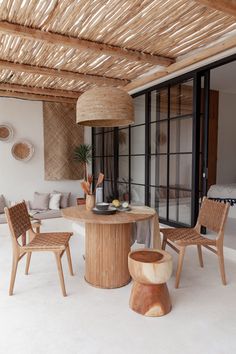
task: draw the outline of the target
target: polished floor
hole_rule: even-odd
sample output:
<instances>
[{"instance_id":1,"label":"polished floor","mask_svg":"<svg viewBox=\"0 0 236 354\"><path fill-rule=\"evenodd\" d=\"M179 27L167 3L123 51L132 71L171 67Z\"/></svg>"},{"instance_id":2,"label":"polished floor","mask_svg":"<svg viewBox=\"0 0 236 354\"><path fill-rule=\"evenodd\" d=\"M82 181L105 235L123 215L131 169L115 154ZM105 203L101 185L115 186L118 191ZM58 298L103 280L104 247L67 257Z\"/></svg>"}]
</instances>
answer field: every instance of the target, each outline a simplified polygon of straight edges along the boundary
<instances>
[{"instance_id":1,"label":"polished floor","mask_svg":"<svg viewBox=\"0 0 236 354\"><path fill-rule=\"evenodd\" d=\"M187 252L179 290L174 289L174 275L168 284L173 304L172 312L161 318L147 318L130 311L128 304L131 284L119 289L111 290L102 290L90 286L83 280L84 266L83 254L84 248L84 239L82 235L74 234L71 245L75 277L70 277L65 258L63 264L68 297L64 298L61 295L55 261L53 254L33 254L29 277L24 275L25 259L21 263L18 270L14 296L8 297L8 289L11 264L11 247L10 238L5 229L1 232L0 259L0 353L18 354L141 354L232 354L236 352L236 250L225 248L225 259L228 282L227 286L221 285L216 257L208 251L204 252L205 268L201 269L198 265L196 250L190 248ZM68 228L72 226L62 220L52 220L44 223L44 230ZM229 235L232 243L234 235ZM176 265L176 255L174 255L174 265Z\"/></svg>"}]
</instances>

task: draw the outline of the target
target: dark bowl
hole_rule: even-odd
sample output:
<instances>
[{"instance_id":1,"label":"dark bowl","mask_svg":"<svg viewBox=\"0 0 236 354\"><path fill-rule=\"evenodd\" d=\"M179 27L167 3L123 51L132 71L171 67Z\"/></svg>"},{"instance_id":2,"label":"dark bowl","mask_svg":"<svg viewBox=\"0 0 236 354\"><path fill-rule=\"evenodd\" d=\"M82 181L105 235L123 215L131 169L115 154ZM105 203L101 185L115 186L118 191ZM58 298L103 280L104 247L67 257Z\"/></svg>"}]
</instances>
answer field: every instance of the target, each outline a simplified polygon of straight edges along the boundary
<instances>
[{"instance_id":1,"label":"dark bowl","mask_svg":"<svg viewBox=\"0 0 236 354\"><path fill-rule=\"evenodd\" d=\"M97 209L100 210L108 210L110 204L109 203L101 202L102 203L97 203L96 206Z\"/></svg>"}]
</instances>

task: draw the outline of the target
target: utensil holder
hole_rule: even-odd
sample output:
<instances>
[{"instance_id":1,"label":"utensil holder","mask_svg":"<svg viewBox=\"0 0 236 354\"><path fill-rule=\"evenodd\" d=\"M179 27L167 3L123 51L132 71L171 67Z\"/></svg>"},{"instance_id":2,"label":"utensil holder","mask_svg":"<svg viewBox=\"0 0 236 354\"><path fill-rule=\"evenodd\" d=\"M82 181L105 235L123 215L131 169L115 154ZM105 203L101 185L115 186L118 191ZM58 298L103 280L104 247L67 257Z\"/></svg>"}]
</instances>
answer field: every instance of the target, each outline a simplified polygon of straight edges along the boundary
<instances>
[{"instance_id":1,"label":"utensil holder","mask_svg":"<svg viewBox=\"0 0 236 354\"><path fill-rule=\"evenodd\" d=\"M92 194L87 194L86 197L86 208L89 212L90 211L94 208L95 204L95 196Z\"/></svg>"},{"instance_id":2,"label":"utensil holder","mask_svg":"<svg viewBox=\"0 0 236 354\"><path fill-rule=\"evenodd\" d=\"M96 190L96 204L99 203L103 202L103 187L98 187Z\"/></svg>"}]
</instances>

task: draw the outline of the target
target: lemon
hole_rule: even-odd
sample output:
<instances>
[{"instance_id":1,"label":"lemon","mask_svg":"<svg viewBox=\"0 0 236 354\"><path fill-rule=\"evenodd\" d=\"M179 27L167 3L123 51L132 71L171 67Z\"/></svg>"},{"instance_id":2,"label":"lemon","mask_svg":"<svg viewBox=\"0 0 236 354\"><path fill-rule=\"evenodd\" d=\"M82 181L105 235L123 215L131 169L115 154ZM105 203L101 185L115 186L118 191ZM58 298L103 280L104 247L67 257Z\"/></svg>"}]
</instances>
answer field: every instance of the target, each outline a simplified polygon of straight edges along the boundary
<instances>
[{"instance_id":1,"label":"lemon","mask_svg":"<svg viewBox=\"0 0 236 354\"><path fill-rule=\"evenodd\" d=\"M116 199L112 201L113 206L117 208L120 206L120 201Z\"/></svg>"},{"instance_id":2,"label":"lemon","mask_svg":"<svg viewBox=\"0 0 236 354\"><path fill-rule=\"evenodd\" d=\"M122 205L123 208L128 208L129 206L128 202L123 202Z\"/></svg>"}]
</instances>

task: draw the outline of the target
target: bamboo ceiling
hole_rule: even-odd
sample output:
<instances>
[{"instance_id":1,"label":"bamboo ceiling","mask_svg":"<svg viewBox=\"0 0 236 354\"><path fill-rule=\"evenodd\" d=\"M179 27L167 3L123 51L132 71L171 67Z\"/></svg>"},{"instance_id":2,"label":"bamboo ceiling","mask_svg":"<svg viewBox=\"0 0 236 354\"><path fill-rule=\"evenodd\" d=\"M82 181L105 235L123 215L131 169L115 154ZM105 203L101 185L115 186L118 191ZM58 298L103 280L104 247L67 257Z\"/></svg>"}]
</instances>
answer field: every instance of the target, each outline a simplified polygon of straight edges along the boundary
<instances>
[{"instance_id":1,"label":"bamboo ceiling","mask_svg":"<svg viewBox=\"0 0 236 354\"><path fill-rule=\"evenodd\" d=\"M185 66L219 52L236 46L236 1L214 0L103 0L0 0L0 96L11 96L32 99L53 100L73 102L80 93L96 85L107 85L125 87L128 91L139 77L151 71L159 71L158 75L162 76L179 68L179 64Z\"/></svg>"}]
</instances>

